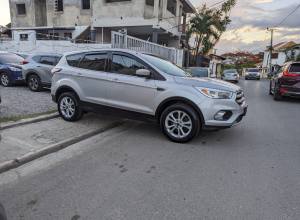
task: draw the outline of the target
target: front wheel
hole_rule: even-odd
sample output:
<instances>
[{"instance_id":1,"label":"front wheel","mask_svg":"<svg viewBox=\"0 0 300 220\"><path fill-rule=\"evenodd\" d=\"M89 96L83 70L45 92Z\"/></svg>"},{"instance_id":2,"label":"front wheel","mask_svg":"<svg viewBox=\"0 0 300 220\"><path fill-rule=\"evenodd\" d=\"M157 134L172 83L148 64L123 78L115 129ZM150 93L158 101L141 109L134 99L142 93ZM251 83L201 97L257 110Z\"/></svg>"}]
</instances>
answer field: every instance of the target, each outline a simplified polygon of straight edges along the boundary
<instances>
[{"instance_id":1,"label":"front wheel","mask_svg":"<svg viewBox=\"0 0 300 220\"><path fill-rule=\"evenodd\" d=\"M65 92L67 93L63 93L59 98L58 103L58 110L60 115L64 120L69 121L76 121L82 118L83 114L82 107L79 99L74 93L70 92Z\"/></svg>"},{"instance_id":2,"label":"front wheel","mask_svg":"<svg viewBox=\"0 0 300 220\"><path fill-rule=\"evenodd\" d=\"M189 106L184 104L178 103L179 104L174 104L168 107L164 110L162 114L160 123L164 134L168 138L172 141L180 143L184 143L188 142L197 136L200 130L201 124L200 120L196 112L193 108Z\"/></svg>"},{"instance_id":3,"label":"front wheel","mask_svg":"<svg viewBox=\"0 0 300 220\"><path fill-rule=\"evenodd\" d=\"M0 75L1 83L4 87L8 87L12 85L10 84L12 84L9 76L7 73L3 73Z\"/></svg>"},{"instance_id":4,"label":"front wheel","mask_svg":"<svg viewBox=\"0 0 300 220\"><path fill-rule=\"evenodd\" d=\"M42 90L41 80L40 80L38 76L34 75L31 75L28 79L28 85L31 91L36 92L38 92Z\"/></svg>"}]
</instances>

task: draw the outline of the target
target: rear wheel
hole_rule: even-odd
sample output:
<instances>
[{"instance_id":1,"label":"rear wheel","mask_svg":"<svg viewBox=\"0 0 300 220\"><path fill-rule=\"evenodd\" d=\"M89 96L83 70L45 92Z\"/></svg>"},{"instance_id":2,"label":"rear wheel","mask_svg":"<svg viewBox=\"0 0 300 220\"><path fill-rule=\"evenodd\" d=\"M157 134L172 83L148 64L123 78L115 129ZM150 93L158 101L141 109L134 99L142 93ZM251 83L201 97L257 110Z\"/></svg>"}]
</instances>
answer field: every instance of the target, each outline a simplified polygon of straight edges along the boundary
<instances>
[{"instance_id":1,"label":"rear wheel","mask_svg":"<svg viewBox=\"0 0 300 220\"><path fill-rule=\"evenodd\" d=\"M58 110L60 115L64 120L69 121L76 121L81 119L83 115L82 107L79 99L74 93L70 92L65 92L67 93L63 93L59 98L58 103Z\"/></svg>"},{"instance_id":2,"label":"rear wheel","mask_svg":"<svg viewBox=\"0 0 300 220\"><path fill-rule=\"evenodd\" d=\"M197 136L200 130L201 124L200 120L196 112L193 108L189 106L184 104L178 103L179 104L174 104L166 108L162 114L160 123L164 134L168 138L172 141L180 143L185 143L191 140Z\"/></svg>"},{"instance_id":3,"label":"rear wheel","mask_svg":"<svg viewBox=\"0 0 300 220\"><path fill-rule=\"evenodd\" d=\"M270 81L269 90L269 95L273 95L271 86L271 82Z\"/></svg>"},{"instance_id":4,"label":"rear wheel","mask_svg":"<svg viewBox=\"0 0 300 220\"><path fill-rule=\"evenodd\" d=\"M40 80L38 76L34 75L31 75L28 79L28 85L31 91L36 92L38 92L42 90L41 80Z\"/></svg>"},{"instance_id":5,"label":"rear wheel","mask_svg":"<svg viewBox=\"0 0 300 220\"><path fill-rule=\"evenodd\" d=\"M11 86L12 83L11 82L10 78L8 74L4 72L5 73L1 73L0 75L1 83L4 87L7 87Z\"/></svg>"},{"instance_id":6,"label":"rear wheel","mask_svg":"<svg viewBox=\"0 0 300 220\"><path fill-rule=\"evenodd\" d=\"M279 101L283 98L282 97L280 93L278 92L280 91L276 91L276 86L275 84L273 92L273 96L274 100Z\"/></svg>"}]
</instances>

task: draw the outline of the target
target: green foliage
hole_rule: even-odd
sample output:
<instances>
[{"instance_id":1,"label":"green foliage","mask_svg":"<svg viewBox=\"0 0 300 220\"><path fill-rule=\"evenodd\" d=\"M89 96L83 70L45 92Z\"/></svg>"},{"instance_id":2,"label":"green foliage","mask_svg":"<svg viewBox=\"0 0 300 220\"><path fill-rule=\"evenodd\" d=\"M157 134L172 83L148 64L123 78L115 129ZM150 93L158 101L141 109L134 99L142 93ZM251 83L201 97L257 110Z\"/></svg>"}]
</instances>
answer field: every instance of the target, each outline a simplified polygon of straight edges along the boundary
<instances>
[{"instance_id":1,"label":"green foliage","mask_svg":"<svg viewBox=\"0 0 300 220\"><path fill-rule=\"evenodd\" d=\"M194 16L190 19L189 23L190 23L189 27L186 33L186 40L188 43L192 35L196 36L195 37L195 43L194 47L197 55L200 51L204 56L212 49L219 40L223 32L225 32L227 25L231 23L231 21L229 18L229 14L231 10L236 4L236 0L228 0L224 2L219 10L210 9L204 4L201 9L198 9Z\"/></svg>"},{"instance_id":2,"label":"green foliage","mask_svg":"<svg viewBox=\"0 0 300 220\"><path fill-rule=\"evenodd\" d=\"M286 61L284 62L293 61L296 59L295 56L295 45L288 47L281 51L284 53L285 53L286 57Z\"/></svg>"}]
</instances>

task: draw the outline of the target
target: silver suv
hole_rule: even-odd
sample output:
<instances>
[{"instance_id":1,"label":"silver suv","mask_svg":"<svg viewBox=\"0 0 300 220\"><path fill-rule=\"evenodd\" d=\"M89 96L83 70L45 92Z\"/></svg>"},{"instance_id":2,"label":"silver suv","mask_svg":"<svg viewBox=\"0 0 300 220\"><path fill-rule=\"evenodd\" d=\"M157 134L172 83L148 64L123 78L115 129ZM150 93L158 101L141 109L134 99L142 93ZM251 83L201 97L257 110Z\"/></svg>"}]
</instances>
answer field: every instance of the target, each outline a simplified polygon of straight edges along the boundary
<instances>
[{"instance_id":1,"label":"silver suv","mask_svg":"<svg viewBox=\"0 0 300 220\"><path fill-rule=\"evenodd\" d=\"M104 50L86 51L66 53L53 70L51 93L53 101L57 103L60 116L67 121L75 121L80 119L85 112L93 112L140 120L150 122L159 123L164 133L170 140L181 143L190 141L202 130L218 130L235 126L241 122L247 111L247 106L241 88L233 84L214 79L196 77L184 69L167 60L152 54L119 49L108 49Z\"/></svg>"},{"instance_id":2,"label":"silver suv","mask_svg":"<svg viewBox=\"0 0 300 220\"><path fill-rule=\"evenodd\" d=\"M29 86L30 90L34 91L35 92L41 91L43 87L51 87L52 76L51 71L55 66L58 62L62 56L61 54L49 53L36 53L38 54L34 54L30 55L23 61L22 72L24 82Z\"/></svg>"}]
</instances>

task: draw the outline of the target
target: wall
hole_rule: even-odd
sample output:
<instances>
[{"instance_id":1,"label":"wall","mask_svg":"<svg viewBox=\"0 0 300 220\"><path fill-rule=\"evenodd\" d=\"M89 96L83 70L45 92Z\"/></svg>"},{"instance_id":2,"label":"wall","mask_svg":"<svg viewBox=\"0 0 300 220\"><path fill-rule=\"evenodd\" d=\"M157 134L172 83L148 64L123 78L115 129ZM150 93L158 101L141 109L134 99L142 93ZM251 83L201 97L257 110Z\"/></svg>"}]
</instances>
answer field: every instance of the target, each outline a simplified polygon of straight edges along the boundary
<instances>
[{"instance_id":1,"label":"wall","mask_svg":"<svg viewBox=\"0 0 300 220\"><path fill-rule=\"evenodd\" d=\"M47 13L46 4L46 0L34 0L35 12L35 22L36 26L47 26Z\"/></svg>"},{"instance_id":2,"label":"wall","mask_svg":"<svg viewBox=\"0 0 300 220\"><path fill-rule=\"evenodd\" d=\"M13 30L15 31L12 31L13 40L15 41L19 41L20 39L20 35L24 34L28 34L28 40L31 41L36 40L36 32L31 30L25 31L19 31Z\"/></svg>"},{"instance_id":3,"label":"wall","mask_svg":"<svg viewBox=\"0 0 300 220\"><path fill-rule=\"evenodd\" d=\"M78 44L72 43L69 41L44 41L40 40L42 41L6 41L0 42L0 51L17 52L34 53L43 52L58 53L62 54L67 52L83 50L90 50L106 48L111 48L111 44Z\"/></svg>"},{"instance_id":4,"label":"wall","mask_svg":"<svg viewBox=\"0 0 300 220\"><path fill-rule=\"evenodd\" d=\"M12 28L15 27L34 27L35 25L34 4L32 4L32 0L9 0L10 9L11 19ZM17 3L25 3L26 14L24 15L18 15L17 7Z\"/></svg>"}]
</instances>

